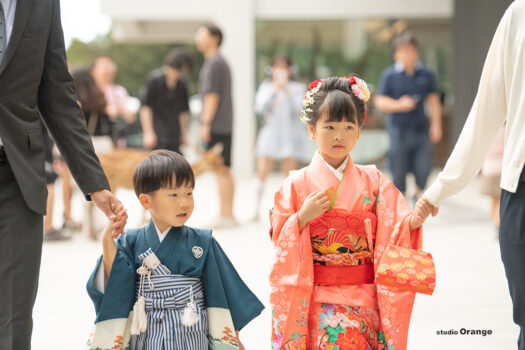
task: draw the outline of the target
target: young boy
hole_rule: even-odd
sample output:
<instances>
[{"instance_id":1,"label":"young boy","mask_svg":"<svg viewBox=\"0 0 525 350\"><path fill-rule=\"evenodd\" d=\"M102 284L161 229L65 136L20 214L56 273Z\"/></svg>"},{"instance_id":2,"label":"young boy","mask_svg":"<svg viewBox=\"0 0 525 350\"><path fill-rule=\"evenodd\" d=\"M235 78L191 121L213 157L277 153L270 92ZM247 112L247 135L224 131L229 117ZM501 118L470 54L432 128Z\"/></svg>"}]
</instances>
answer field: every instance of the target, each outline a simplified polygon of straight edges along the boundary
<instances>
[{"instance_id":1,"label":"young boy","mask_svg":"<svg viewBox=\"0 0 525 350\"><path fill-rule=\"evenodd\" d=\"M150 212L152 218L149 226L129 230L115 242L111 236L112 228L109 224L102 237L103 253L88 283L87 290L95 305L97 316L94 330L88 343L88 349L135 349L139 350L203 349L244 349L238 338L238 331L259 314L265 308L243 282L222 250L209 231L184 226L194 208L193 190L195 183L194 175L190 165L183 157L172 151L160 150L153 152L137 166L133 179L135 191L142 206Z\"/></svg>"}]
</instances>

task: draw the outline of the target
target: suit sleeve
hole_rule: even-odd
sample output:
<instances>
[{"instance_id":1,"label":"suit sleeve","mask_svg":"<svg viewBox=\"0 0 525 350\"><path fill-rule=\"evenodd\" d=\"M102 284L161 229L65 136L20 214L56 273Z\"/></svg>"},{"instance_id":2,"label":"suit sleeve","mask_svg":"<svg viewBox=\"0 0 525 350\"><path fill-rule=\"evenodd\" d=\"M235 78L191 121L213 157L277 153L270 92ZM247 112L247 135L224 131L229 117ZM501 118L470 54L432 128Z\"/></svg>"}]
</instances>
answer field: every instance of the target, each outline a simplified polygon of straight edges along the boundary
<instances>
[{"instance_id":1,"label":"suit sleeve","mask_svg":"<svg viewBox=\"0 0 525 350\"><path fill-rule=\"evenodd\" d=\"M85 119L77 102L77 98L74 91L72 78L68 71L62 28L61 26L59 1L55 0L50 33L48 39L43 72L38 93L38 106L44 120L53 137L73 176L88 200L90 194L98 190L109 189L109 185L95 152L86 127Z\"/></svg>"}]
</instances>

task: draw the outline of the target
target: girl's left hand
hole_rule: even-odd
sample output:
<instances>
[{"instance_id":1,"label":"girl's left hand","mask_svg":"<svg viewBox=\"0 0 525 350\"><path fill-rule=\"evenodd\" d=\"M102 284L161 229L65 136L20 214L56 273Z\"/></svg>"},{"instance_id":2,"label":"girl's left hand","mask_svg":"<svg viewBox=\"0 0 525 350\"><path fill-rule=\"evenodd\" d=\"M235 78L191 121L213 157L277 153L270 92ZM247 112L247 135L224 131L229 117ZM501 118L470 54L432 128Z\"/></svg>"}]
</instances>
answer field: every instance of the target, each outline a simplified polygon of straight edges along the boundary
<instances>
[{"instance_id":1,"label":"girl's left hand","mask_svg":"<svg viewBox=\"0 0 525 350\"><path fill-rule=\"evenodd\" d=\"M425 198L421 198L417 203L414 209L414 211L410 219L409 225L411 230L417 229L422 226L426 219L430 215L435 216L438 214L439 208L434 206Z\"/></svg>"}]
</instances>

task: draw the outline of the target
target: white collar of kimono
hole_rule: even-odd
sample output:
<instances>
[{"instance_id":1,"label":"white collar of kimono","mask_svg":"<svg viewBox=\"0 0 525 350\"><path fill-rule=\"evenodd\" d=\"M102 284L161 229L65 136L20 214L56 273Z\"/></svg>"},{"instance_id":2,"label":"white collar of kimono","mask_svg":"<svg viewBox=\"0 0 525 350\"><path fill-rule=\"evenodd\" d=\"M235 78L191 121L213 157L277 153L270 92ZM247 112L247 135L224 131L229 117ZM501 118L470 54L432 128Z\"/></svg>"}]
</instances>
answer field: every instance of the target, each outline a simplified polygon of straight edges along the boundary
<instances>
[{"instance_id":1,"label":"white collar of kimono","mask_svg":"<svg viewBox=\"0 0 525 350\"><path fill-rule=\"evenodd\" d=\"M154 225L160 242L162 243L163 240L167 235L171 228L172 227L170 227L163 232L162 233L156 225Z\"/></svg>"},{"instance_id":2,"label":"white collar of kimono","mask_svg":"<svg viewBox=\"0 0 525 350\"><path fill-rule=\"evenodd\" d=\"M347 165L349 160L349 156L346 157L346 158L340 166L336 169L333 167L323 158L323 160L330 171L341 181L343 177L344 171Z\"/></svg>"}]
</instances>

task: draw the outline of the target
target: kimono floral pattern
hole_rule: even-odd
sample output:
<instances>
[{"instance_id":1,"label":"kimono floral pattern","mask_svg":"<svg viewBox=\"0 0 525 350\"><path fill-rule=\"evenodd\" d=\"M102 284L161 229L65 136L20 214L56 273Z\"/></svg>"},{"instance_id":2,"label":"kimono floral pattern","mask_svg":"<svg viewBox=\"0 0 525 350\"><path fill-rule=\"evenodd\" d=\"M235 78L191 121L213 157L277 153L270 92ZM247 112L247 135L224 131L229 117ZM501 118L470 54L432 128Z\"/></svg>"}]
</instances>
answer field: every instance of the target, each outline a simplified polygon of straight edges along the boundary
<instances>
[{"instance_id":1,"label":"kimono floral pattern","mask_svg":"<svg viewBox=\"0 0 525 350\"><path fill-rule=\"evenodd\" d=\"M130 350L129 345L125 344L123 344L124 342L124 337L120 335L117 335L113 341L114 345L110 348L100 348L102 347L91 348L91 339L88 340L87 345L90 350ZM92 335L94 334L90 334L90 338Z\"/></svg>"},{"instance_id":2,"label":"kimono floral pattern","mask_svg":"<svg viewBox=\"0 0 525 350\"><path fill-rule=\"evenodd\" d=\"M320 307L317 337L319 350L380 350L387 349L382 336L377 330L379 325L379 315L378 310L370 308L363 308L356 306L350 306L327 304L322 304Z\"/></svg>"}]
</instances>

